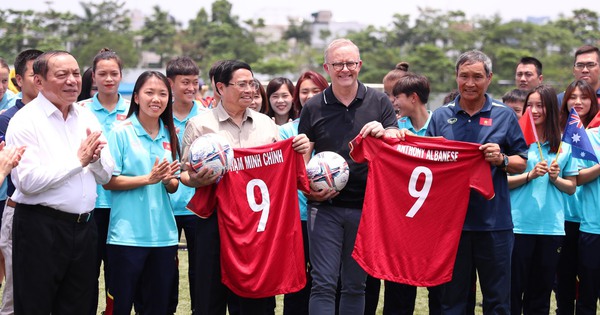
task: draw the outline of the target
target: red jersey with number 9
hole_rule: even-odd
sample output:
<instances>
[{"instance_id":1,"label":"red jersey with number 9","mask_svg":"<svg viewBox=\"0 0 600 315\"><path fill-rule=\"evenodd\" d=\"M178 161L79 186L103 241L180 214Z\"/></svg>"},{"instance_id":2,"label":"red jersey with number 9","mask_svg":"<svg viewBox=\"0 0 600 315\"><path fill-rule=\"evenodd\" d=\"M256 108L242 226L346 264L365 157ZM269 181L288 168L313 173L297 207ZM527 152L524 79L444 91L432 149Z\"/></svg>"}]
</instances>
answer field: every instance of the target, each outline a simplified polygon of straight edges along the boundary
<instances>
[{"instance_id":1,"label":"red jersey with number 9","mask_svg":"<svg viewBox=\"0 0 600 315\"><path fill-rule=\"evenodd\" d=\"M447 140L439 137L406 136L406 141L391 139L363 138L359 135L350 143L351 151L350 156L357 162L369 162L369 169L363 211L352 256L366 272L377 278L417 286L435 286L450 281L468 205L470 193L480 193L490 200L494 195L490 164L486 162L478 144Z\"/></svg>"},{"instance_id":2,"label":"red jersey with number 9","mask_svg":"<svg viewBox=\"0 0 600 315\"><path fill-rule=\"evenodd\" d=\"M299 210L297 190L309 191L304 161L302 155L295 152L292 148L290 139L259 147L234 149L234 163L218 184L198 189L187 208L202 217L209 216L216 205L219 225L221 258L222 282L237 295L248 298L260 298L299 291L306 283L302 233Z\"/></svg>"}]
</instances>

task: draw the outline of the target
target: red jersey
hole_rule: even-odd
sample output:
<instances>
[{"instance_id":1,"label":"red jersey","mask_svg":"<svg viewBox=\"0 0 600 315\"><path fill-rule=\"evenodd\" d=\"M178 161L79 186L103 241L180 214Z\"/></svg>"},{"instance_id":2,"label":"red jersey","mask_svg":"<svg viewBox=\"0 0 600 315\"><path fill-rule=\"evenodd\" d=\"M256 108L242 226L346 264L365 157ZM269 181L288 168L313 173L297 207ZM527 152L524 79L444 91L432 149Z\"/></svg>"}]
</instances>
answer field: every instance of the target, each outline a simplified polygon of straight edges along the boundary
<instances>
[{"instance_id":1,"label":"red jersey","mask_svg":"<svg viewBox=\"0 0 600 315\"><path fill-rule=\"evenodd\" d=\"M407 136L405 141L358 136L351 143L351 157L357 162L370 162L363 211L352 256L366 272L377 278L418 286L434 286L450 281L472 187L488 199L493 198L494 194L490 165L486 162L478 144L447 140L442 138Z\"/></svg>"},{"instance_id":2,"label":"red jersey","mask_svg":"<svg viewBox=\"0 0 600 315\"><path fill-rule=\"evenodd\" d=\"M292 138L267 145L252 148L234 149L234 162L219 183L204 189L197 189L196 193L188 205L188 209L203 217L209 216L216 203L218 214L221 256L222 282L237 295L249 298L260 298L299 291L306 285L302 232L299 210L297 190L309 191L303 156L292 149Z\"/></svg>"}]
</instances>

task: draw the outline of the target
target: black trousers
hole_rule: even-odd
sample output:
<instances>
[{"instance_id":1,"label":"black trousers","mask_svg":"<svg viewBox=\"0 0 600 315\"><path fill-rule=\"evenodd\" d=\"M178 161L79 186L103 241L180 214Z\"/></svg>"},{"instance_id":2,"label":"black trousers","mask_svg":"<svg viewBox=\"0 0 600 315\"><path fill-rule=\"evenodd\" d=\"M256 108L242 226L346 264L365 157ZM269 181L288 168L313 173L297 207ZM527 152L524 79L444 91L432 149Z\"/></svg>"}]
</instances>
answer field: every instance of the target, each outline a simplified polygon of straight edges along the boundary
<instances>
[{"instance_id":1,"label":"black trousers","mask_svg":"<svg viewBox=\"0 0 600 315\"><path fill-rule=\"evenodd\" d=\"M17 204L15 210L13 226L13 261L15 314L40 315L54 314L59 315L81 315L89 312L96 284L97 229L93 219L86 222L79 223L50 215L51 211L59 211L44 206Z\"/></svg>"},{"instance_id":2,"label":"black trousers","mask_svg":"<svg viewBox=\"0 0 600 315\"><path fill-rule=\"evenodd\" d=\"M274 314L275 297L256 299L244 298L237 296L226 287L221 281L220 254L220 241L217 214L216 212L208 218L199 220L196 232L196 273L195 308L192 314L201 315L226 315L226 307L231 315L270 315Z\"/></svg>"},{"instance_id":3,"label":"black trousers","mask_svg":"<svg viewBox=\"0 0 600 315\"><path fill-rule=\"evenodd\" d=\"M593 234L584 232L580 232L579 247L579 275L580 279L579 292L579 298L576 304L576 315L593 315L597 314L597 302L600 297L600 234Z\"/></svg>"},{"instance_id":4,"label":"black trousers","mask_svg":"<svg viewBox=\"0 0 600 315\"><path fill-rule=\"evenodd\" d=\"M295 293L285 294L284 297L283 308L284 306L283 315L301 315L308 314L308 308L311 289L312 283L312 278L310 275L309 246L308 240L307 223L306 221L301 221L303 240L307 281L305 287L299 291Z\"/></svg>"},{"instance_id":5,"label":"black trousers","mask_svg":"<svg viewBox=\"0 0 600 315\"><path fill-rule=\"evenodd\" d=\"M575 305L578 280L578 254L579 256L578 246L580 231L579 232L580 223L576 222L565 221L565 240L561 250L558 264L556 280L556 292L557 314L566 315L575 314Z\"/></svg>"},{"instance_id":6,"label":"black trousers","mask_svg":"<svg viewBox=\"0 0 600 315\"><path fill-rule=\"evenodd\" d=\"M519 234L515 234L515 240L512 258L511 303L511 310L512 314L549 314L551 294L556 274L561 247L564 241L564 236Z\"/></svg>"}]
</instances>

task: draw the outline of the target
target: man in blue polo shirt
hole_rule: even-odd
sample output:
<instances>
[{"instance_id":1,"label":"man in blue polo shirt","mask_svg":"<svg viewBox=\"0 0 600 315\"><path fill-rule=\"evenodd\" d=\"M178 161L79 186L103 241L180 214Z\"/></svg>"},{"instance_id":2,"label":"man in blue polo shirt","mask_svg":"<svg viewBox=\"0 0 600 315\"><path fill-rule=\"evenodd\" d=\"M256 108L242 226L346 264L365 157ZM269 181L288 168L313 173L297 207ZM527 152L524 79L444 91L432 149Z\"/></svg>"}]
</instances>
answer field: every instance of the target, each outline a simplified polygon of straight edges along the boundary
<instances>
[{"instance_id":1,"label":"man in blue polo shirt","mask_svg":"<svg viewBox=\"0 0 600 315\"><path fill-rule=\"evenodd\" d=\"M451 282L441 286L442 314L466 314L467 296L472 284L471 271L474 266L478 272L483 295L483 308L487 314L510 314L511 255L514 241L513 228L507 179L507 173L522 173L526 166L526 154L528 149L520 129L516 128L517 120L511 109L487 95L486 91L492 79L492 64L488 56L481 52L476 50L463 53L456 62L456 78L459 94L453 101L433 112L426 134L430 136L442 136L448 139L482 144L480 148L486 159L490 164L495 192L495 197L489 201L477 193L471 193L466 217L460 241Z\"/></svg>"}]
</instances>

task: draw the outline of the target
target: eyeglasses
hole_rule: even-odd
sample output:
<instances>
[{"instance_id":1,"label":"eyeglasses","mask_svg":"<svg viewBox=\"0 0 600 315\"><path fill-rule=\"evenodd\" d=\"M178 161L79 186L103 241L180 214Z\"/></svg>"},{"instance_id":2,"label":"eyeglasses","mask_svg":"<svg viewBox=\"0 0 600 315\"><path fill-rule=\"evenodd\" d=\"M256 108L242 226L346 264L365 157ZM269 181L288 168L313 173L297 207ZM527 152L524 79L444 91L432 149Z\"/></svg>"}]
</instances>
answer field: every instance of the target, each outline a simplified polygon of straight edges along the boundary
<instances>
[{"instance_id":1,"label":"eyeglasses","mask_svg":"<svg viewBox=\"0 0 600 315\"><path fill-rule=\"evenodd\" d=\"M354 61L351 61L347 62L332 63L329 65L332 65L334 70L336 71L340 71L343 70L344 66L350 71L355 70L357 67L359 63L359 62Z\"/></svg>"},{"instance_id":2,"label":"eyeglasses","mask_svg":"<svg viewBox=\"0 0 600 315\"><path fill-rule=\"evenodd\" d=\"M578 70L583 70L584 68L591 69L597 66L599 64L595 62L588 62L586 63L575 63L574 68Z\"/></svg>"},{"instance_id":3,"label":"eyeglasses","mask_svg":"<svg viewBox=\"0 0 600 315\"><path fill-rule=\"evenodd\" d=\"M228 85L234 85L243 90L249 87L254 90L255 90L259 87L258 86L257 82L252 80L253 81L243 81L233 82L229 82Z\"/></svg>"}]
</instances>

